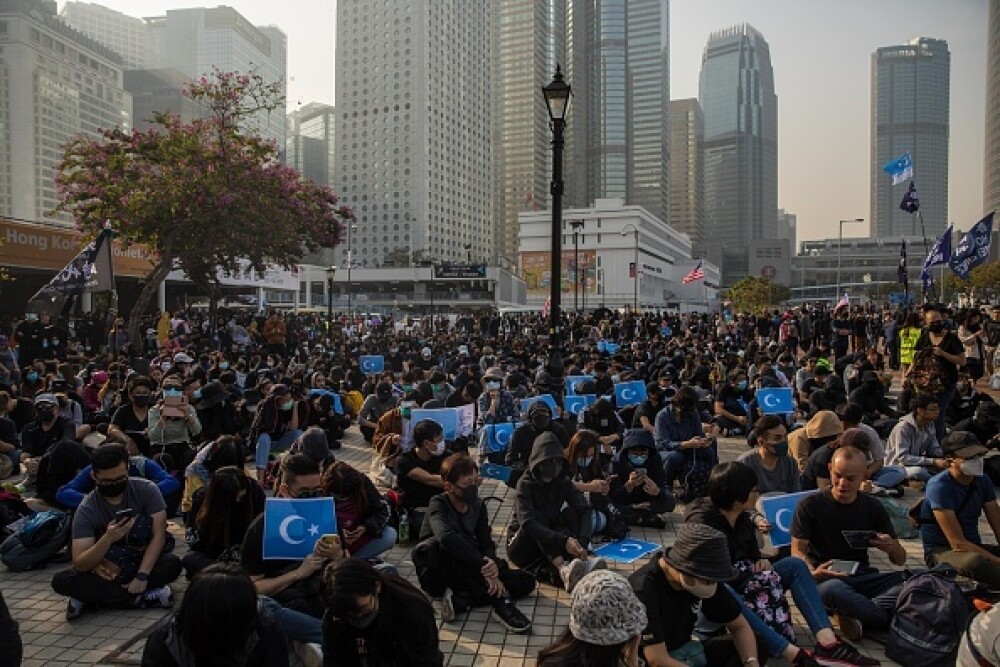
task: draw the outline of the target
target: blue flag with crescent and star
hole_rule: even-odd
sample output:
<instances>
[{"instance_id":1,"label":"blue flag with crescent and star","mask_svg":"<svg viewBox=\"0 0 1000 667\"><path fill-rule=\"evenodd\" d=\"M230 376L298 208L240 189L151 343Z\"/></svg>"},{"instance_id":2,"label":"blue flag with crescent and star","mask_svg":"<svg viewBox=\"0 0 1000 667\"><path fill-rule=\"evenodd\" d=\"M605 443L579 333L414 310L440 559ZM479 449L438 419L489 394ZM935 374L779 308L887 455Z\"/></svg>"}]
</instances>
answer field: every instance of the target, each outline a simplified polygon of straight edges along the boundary
<instances>
[{"instance_id":1,"label":"blue flag with crescent and star","mask_svg":"<svg viewBox=\"0 0 1000 667\"><path fill-rule=\"evenodd\" d=\"M908 179L912 179L914 174L912 159L908 152L897 158L890 161L883 166L883 171L892 176L894 185L904 182Z\"/></svg>"},{"instance_id":2,"label":"blue flag with crescent and star","mask_svg":"<svg viewBox=\"0 0 1000 667\"><path fill-rule=\"evenodd\" d=\"M288 560L302 559L312 553L316 543L323 534L333 534L337 532L335 505L332 497L302 499L266 498L264 514L263 560L283 559Z\"/></svg>"},{"instance_id":3,"label":"blue flag with crescent and star","mask_svg":"<svg viewBox=\"0 0 1000 667\"><path fill-rule=\"evenodd\" d=\"M553 418L557 417L559 413L559 409L554 398L551 394L543 394L537 396L521 399L520 404L522 415L526 416L532 404L538 401L545 402L549 407Z\"/></svg>"},{"instance_id":4,"label":"blue flag with crescent and star","mask_svg":"<svg viewBox=\"0 0 1000 667\"><path fill-rule=\"evenodd\" d=\"M756 391L756 398L760 412L764 414L789 414L794 412L794 403L791 387L779 387L777 388L761 388Z\"/></svg>"},{"instance_id":5,"label":"blue flag with crescent and star","mask_svg":"<svg viewBox=\"0 0 1000 667\"><path fill-rule=\"evenodd\" d=\"M955 274L964 280L967 280L972 269L986 262L989 257L994 213L991 212L971 228L961 239L950 261L950 265Z\"/></svg>"},{"instance_id":6,"label":"blue flag with crescent and star","mask_svg":"<svg viewBox=\"0 0 1000 667\"><path fill-rule=\"evenodd\" d=\"M568 414L577 415L589 406L596 403L597 397L593 394L588 395L568 395L564 397L564 409Z\"/></svg>"},{"instance_id":7,"label":"blue flag with crescent and star","mask_svg":"<svg viewBox=\"0 0 1000 667\"><path fill-rule=\"evenodd\" d=\"M381 355L363 355L359 357L359 366L362 372L366 374L376 374L384 372L384 357Z\"/></svg>"},{"instance_id":8,"label":"blue flag with crescent and star","mask_svg":"<svg viewBox=\"0 0 1000 667\"><path fill-rule=\"evenodd\" d=\"M485 445L488 452L495 453L506 451L510 444L515 427L513 423L507 423L487 424L483 427L485 432Z\"/></svg>"},{"instance_id":9,"label":"blue flag with crescent and star","mask_svg":"<svg viewBox=\"0 0 1000 667\"><path fill-rule=\"evenodd\" d=\"M920 276L921 281L925 290L929 289L933 283L930 271L931 267L949 263L951 256L951 249L953 230L953 226L950 225L937 240L926 258L921 271Z\"/></svg>"},{"instance_id":10,"label":"blue flag with crescent and star","mask_svg":"<svg viewBox=\"0 0 1000 667\"><path fill-rule=\"evenodd\" d=\"M614 392L617 408L621 408L627 406L641 403L647 399L646 389L645 384L641 381L634 381L630 382L619 383L614 385Z\"/></svg>"}]
</instances>

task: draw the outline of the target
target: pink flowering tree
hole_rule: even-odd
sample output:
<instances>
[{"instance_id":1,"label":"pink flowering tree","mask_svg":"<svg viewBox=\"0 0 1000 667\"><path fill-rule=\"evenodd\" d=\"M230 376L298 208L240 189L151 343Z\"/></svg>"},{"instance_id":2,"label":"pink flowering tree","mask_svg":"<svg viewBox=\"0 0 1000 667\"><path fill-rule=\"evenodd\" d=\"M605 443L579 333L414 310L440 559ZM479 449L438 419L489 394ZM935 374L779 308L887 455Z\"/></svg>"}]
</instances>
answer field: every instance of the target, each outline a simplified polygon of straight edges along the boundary
<instances>
[{"instance_id":1,"label":"pink flowering tree","mask_svg":"<svg viewBox=\"0 0 1000 667\"><path fill-rule=\"evenodd\" d=\"M298 171L281 163L275 143L262 139L252 128L253 119L263 113L284 113L279 84L267 84L260 75L217 72L189 84L183 93L204 107L204 117L185 124L175 114L157 113L152 120L160 126L148 131L103 130L99 139L79 137L66 146L56 180L62 202L56 210L71 212L81 232L95 236L109 220L121 243L142 245L155 255L155 264L146 279L128 323L129 340L137 342L140 319L149 309L158 285L173 268L181 268L196 284L218 288L218 272L239 270L242 259L260 273L270 264L290 269L307 253L336 246L341 237L342 225L355 217L349 207L340 205L332 191L303 178Z\"/></svg>"}]
</instances>

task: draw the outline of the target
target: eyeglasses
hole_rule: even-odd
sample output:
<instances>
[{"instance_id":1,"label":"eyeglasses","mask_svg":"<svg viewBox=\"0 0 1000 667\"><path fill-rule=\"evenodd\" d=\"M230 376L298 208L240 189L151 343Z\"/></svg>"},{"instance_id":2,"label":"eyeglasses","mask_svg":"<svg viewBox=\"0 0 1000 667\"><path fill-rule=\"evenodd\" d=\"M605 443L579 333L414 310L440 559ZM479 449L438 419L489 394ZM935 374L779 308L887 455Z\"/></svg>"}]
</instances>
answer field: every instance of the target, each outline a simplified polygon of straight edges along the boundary
<instances>
[{"instance_id":1,"label":"eyeglasses","mask_svg":"<svg viewBox=\"0 0 1000 667\"><path fill-rule=\"evenodd\" d=\"M313 488L311 489L304 489L292 494L294 498L299 499L313 498L322 497L325 491L321 488Z\"/></svg>"},{"instance_id":2,"label":"eyeglasses","mask_svg":"<svg viewBox=\"0 0 1000 667\"><path fill-rule=\"evenodd\" d=\"M123 477L107 480L109 479L103 479L97 480L97 485L106 487L107 486L112 486L123 482L127 482L129 476L123 476Z\"/></svg>"}]
</instances>

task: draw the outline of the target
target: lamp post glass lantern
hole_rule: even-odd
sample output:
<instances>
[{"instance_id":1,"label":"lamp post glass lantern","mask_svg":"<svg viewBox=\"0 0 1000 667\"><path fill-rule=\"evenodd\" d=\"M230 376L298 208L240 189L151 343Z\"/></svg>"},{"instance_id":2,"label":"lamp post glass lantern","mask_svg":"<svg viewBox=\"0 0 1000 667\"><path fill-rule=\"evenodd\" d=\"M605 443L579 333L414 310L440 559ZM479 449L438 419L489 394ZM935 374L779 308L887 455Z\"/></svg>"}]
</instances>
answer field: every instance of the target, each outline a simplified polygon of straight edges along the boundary
<instances>
[{"instance_id":1,"label":"lamp post glass lantern","mask_svg":"<svg viewBox=\"0 0 1000 667\"><path fill-rule=\"evenodd\" d=\"M566 82L558 64L553 80L542 89L549 115L552 134L553 162L551 188L552 214L551 227L550 288L549 368L554 380L560 381L563 370L563 364L561 354L561 287L562 225L562 195L564 190L563 169L564 132L571 95L571 86Z\"/></svg>"}]
</instances>

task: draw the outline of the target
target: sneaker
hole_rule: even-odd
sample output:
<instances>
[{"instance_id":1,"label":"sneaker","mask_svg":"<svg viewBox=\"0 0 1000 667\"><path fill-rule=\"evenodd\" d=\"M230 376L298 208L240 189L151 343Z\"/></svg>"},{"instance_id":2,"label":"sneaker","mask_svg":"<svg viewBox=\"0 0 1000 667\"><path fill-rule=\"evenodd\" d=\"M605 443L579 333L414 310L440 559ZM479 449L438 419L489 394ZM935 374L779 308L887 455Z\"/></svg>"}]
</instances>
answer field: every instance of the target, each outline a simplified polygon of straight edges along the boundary
<instances>
[{"instance_id":1,"label":"sneaker","mask_svg":"<svg viewBox=\"0 0 1000 667\"><path fill-rule=\"evenodd\" d=\"M839 641L834 644L825 646L818 643L813 652L813 656L819 664L831 667L858 667L877 666L881 664L879 660L863 655L851 645L844 641Z\"/></svg>"},{"instance_id":2,"label":"sneaker","mask_svg":"<svg viewBox=\"0 0 1000 667\"><path fill-rule=\"evenodd\" d=\"M453 602L453 592L451 588L446 588L442 597L440 608L441 618L442 621L447 623L453 621L456 615Z\"/></svg>"},{"instance_id":3,"label":"sneaker","mask_svg":"<svg viewBox=\"0 0 1000 667\"><path fill-rule=\"evenodd\" d=\"M584 575L585 576L593 571L607 569L607 564L604 559L597 557L598 558L591 557L584 561L583 561L586 568Z\"/></svg>"},{"instance_id":4,"label":"sneaker","mask_svg":"<svg viewBox=\"0 0 1000 667\"><path fill-rule=\"evenodd\" d=\"M873 483L870 490L866 493L873 496L881 496L883 497L888 495L888 489L877 484Z\"/></svg>"},{"instance_id":5,"label":"sneaker","mask_svg":"<svg viewBox=\"0 0 1000 667\"><path fill-rule=\"evenodd\" d=\"M321 644L294 641L292 644L295 652L305 667L322 667L324 662L322 648Z\"/></svg>"},{"instance_id":6,"label":"sneaker","mask_svg":"<svg viewBox=\"0 0 1000 667\"><path fill-rule=\"evenodd\" d=\"M560 573L566 592L572 592L577 584L587 572L587 566L585 562L579 559L574 559L569 563L561 566Z\"/></svg>"},{"instance_id":7,"label":"sneaker","mask_svg":"<svg viewBox=\"0 0 1000 667\"><path fill-rule=\"evenodd\" d=\"M649 527L661 530L666 528L666 522L660 515L653 515L652 516L644 517L640 522L640 527Z\"/></svg>"},{"instance_id":8,"label":"sneaker","mask_svg":"<svg viewBox=\"0 0 1000 667\"><path fill-rule=\"evenodd\" d=\"M858 619L851 617L837 611L835 615L841 634L850 641L856 641L862 638L863 634L863 628L861 623Z\"/></svg>"},{"instance_id":9,"label":"sneaker","mask_svg":"<svg viewBox=\"0 0 1000 667\"><path fill-rule=\"evenodd\" d=\"M145 608L171 608L173 605L173 597L172 592L169 586L163 586L163 587L147 590L142 597L141 606Z\"/></svg>"},{"instance_id":10,"label":"sneaker","mask_svg":"<svg viewBox=\"0 0 1000 667\"><path fill-rule=\"evenodd\" d=\"M799 649L798 653L792 661L792 667L821 667L821 664L809 652L804 649Z\"/></svg>"},{"instance_id":11,"label":"sneaker","mask_svg":"<svg viewBox=\"0 0 1000 667\"><path fill-rule=\"evenodd\" d=\"M494 604L492 613L492 617L504 626L510 631L516 634L524 634L530 632L532 626L531 622L518 608L510 598L505 597Z\"/></svg>"},{"instance_id":12,"label":"sneaker","mask_svg":"<svg viewBox=\"0 0 1000 667\"><path fill-rule=\"evenodd\" d=\"M85 604L81 601L71 597L69 597L66 613L66 620L71 621L76 620L85 611Z\"/></svg>"}]
</instances>

